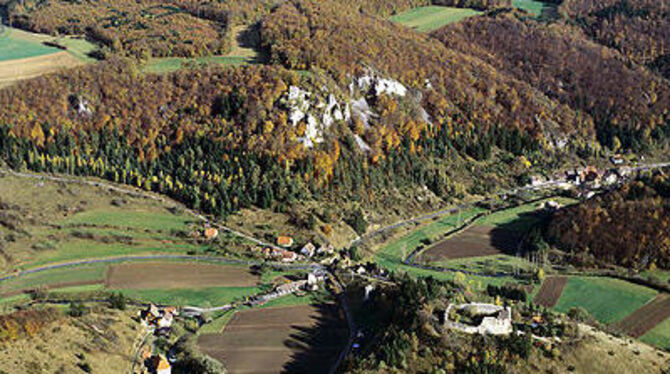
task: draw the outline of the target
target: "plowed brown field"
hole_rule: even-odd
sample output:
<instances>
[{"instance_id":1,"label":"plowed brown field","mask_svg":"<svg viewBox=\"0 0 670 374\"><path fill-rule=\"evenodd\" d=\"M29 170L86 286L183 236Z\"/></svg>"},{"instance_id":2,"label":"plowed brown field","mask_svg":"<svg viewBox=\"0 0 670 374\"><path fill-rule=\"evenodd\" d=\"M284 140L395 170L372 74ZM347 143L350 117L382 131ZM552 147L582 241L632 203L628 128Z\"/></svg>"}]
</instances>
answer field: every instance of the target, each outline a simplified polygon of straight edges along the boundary
<instances>
[{"instance_id":1,"label":"plowed brown field","mask_svg":"<svg viewBox=\"0 0 670 374\"><path fill-rule=\"evenodd\" d=\"M505 250L513 251L517 242L517 236L511 232L503 232L499 230L493 236L494 226L478 225L469 228L464 231L436 244L429 248L422 254L422 258L427 262L442 261L442 260L484 256L495 255L501 254Z\"/></svg>"},{"instance_id":2,"label":"plowed brown field","mask_svg":"<svg viewBox=\"0 0 670 374\"><path fill-rule=\"evenodd\" d=\"M128 263L111 266L107 276L107 288L153 289L157 288L166 289L202 287L247 287L256 285L259 281L259 277L251 274L248 269L240 267L195 263L172 263L168 262L162 263L146 262L148 263Z\"/></svg>"},{"instance_id":3,"label":"plowed brown field","mask_svg":"<svg viewBox=\"0 0 670 374\"><path fill-rule=\"evenodd\" d=\"M548 277L544 282L536 295L534 299L534 303L540 305L544 306L549 308L555 306L559 299L562 293L564 287L567 281L567 277Z\"/></svg>"},{"instance_id":4,"label":"plowed brown field","mask_svg":"<svg viewBox=\"0 0 670 374\"><path fill-rule=\"evenodd\" d=\"M327 372L346 342L348 333L346 325L339 315L334 305L304 306L269 308L243 311L235 314L222 333L200 335L198 345L203 352L221 361L230 373L278 373L282 372L317 373Z\"/></svg>"}]
</instances>

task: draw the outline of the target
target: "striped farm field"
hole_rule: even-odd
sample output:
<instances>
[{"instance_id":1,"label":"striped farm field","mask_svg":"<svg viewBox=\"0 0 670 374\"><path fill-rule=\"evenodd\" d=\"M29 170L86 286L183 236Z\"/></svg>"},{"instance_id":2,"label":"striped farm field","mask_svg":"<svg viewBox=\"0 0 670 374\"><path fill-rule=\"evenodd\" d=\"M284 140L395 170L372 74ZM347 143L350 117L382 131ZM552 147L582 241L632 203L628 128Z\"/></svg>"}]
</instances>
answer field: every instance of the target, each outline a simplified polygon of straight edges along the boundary
<instances>
[{"instance_id":1,"label":"striped farm field","mask_svg":"<svg viewBox=\"0 0 670 374\"><path fill-rule=\"evenodd\" d=\"M616 324L617 328L618 327L629 335L637 338L652 330L656 326L665 320L670 317L670 294L666 293L662 293L652 300Z\"/></svg>"},{"instance_id":2,"label":"striped farm field","mask_svg":"<svg viewBox=\"0 0 670 374\"><path fill-rule=\"evenodd\" d=\"M567 277L548 277L544 282L536 295L534 299L534 303L540 305L550 308L555 306L562 294L564 287L567 282Z\"/></svg>"},{"instance_id":3,"label":"striped farm field","mask_svg":"<svg viewBox=\"0 0 670 374\"><path fill-rule=\"evenodd\" d=\"M640 337L639 339L644 342L666 350L670 352L670 318L667 318L662 322L652 329Z\"/></svg>"}]
</instances>

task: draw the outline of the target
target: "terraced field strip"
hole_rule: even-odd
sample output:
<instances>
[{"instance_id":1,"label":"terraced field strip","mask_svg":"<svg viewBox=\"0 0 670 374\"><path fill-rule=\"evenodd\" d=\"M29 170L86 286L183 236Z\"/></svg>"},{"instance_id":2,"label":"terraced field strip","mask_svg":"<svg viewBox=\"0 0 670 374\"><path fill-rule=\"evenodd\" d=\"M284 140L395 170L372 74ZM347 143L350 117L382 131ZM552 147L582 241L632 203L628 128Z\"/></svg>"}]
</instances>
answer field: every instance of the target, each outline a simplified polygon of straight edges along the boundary
<instances>
[{"instance_id":1,"label":"terraced field strip","mask_svg":"<svg viewBox=\"0 0 670 374\"><path fill-rule=\"evenodd\" d=\"M148 263L124 263L110 266L107 278L107 287L115 289L170 289L204 287L253 287L259 283L260 277L251 274L247 268L234 266L194 263L146 262Z\"/></svg>"},{"instance_id":2,"label":"terraced field strip","mask_svg":"<svg viewBox=\"0 0 670 374\"><path fill-rule=\"evenodd\" d=\"M203 352L223 362L229 373L234 373L327 372L347 340L348 329L333 304L324 304L260 309L253 309L237 312L226 325L222 333L202 334L198 340L198 345Z\"/></svg>"},{"instance_id":3,"label":"terraced field strip","mask_svg":"<svg viewBox=\"0 0 670 374\"><path fill-rule=\"evenodd\" d=\"M534 303L540 305L550 308L555 306L560 298L564 287L567 282L567 277L548 277L543 283L540 289L536 295L534 299Z\"/></svg>"},{"instance_id":4,"label":"terraced field strip","mask_svg":"<svg viewBox=\"0 0 670 374\"><path fill-rule=\"evenodd\" d=\"M665 320L670 317L670 294L662 293L655 298L616 324L616 326L631 336L637 338L652 330L656 326Z\"/></svg>"},{"instance_id":5,"label":"terraced field strip","mask_svg":"<svg viewBox=\"0 0 670 374\"><path fill-rule=\"evenodd\" d=\"M390 20L411 28L415 29L420 32L428 32L439 28L450 23L461 21L463 19L480 14L482 13L473 9L438 6L426 6L415 8L391 17Z\"/></svg>"}]
</instances>

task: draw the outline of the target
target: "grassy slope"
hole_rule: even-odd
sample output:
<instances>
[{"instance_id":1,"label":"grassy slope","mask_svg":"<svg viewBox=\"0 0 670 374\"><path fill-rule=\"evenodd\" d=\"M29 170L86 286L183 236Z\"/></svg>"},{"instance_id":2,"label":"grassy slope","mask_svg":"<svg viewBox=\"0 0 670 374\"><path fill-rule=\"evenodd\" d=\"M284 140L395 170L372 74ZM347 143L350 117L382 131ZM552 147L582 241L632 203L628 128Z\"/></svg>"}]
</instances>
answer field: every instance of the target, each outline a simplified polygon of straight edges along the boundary
<instances>
[{"instance_id":1,"label":"grassy slope","mask_svg":"<svg viewBox=\"0 0 670 374\"><path fill-rule=\"evenodd\" d=\"M0 37L0 61L6 61L10 60L28 58L60 52L60 50L56 48L47 46L41 43L38 37L33 34L27 33L20 30L10 28L6 28L4 33Z\"/></svg>"},{"instance_id":2,"label":"grassy slope","mask_svg":"<svg viewBox=\"0 0 670 374\"><path fill-rule=\"evenodd\" d=\"M237 56L209 56L211 57L189 58L178 58L174 57L162 58L154 58L150 60L143 66L142 70L147 73L167 73L181 69L186 64L191 63L200 64L231 65L233 66L247 64L249 60L245 57Z\"/></svg>"},{"instance_id":3,"label":"grassy slope","mask_svg":"<svg viewBox=\"0 0 670 374\"><path fill-rule=\"evenodd\" d=\"M426 6L412 9L394 16L390 18L391 21L396 22L408 27L415 29L420 32L428 32L439 28L450 23L457 22L465 18L481 14L481 12L472 9L435 6Z\"/></svg>"},{"instance_id":4,"label":"grassy slope","mask_svg":"<svg viewBox=\"0 0 670 374\"><path fill-rule=\"evenodd\" d=\"M640 340L644 342L658 347L670 351L670 317L658 325L644 335L640 337Z\"/></svg>"},{"instance_id":5,"label":"grassy slope","mask_svg":"<svg viewBox=\"0 0 670 374\"><path fill-rule=\"evenodd\" d=\"M235 26L232 31L234 35L230 52L224 56L213 56L194 58L176 58L172 57L166 58L154 58L148 61L143 67L143 71L147 73L165 73L175 71L181 69L184 65L189 63L200 64L229 65L233 66L251 63L258 58L258 54L255 50L248 46L239 45L242 38L242 34L245 32L246 26Z\"/></svg>"},{"instance_id":6,"label":"grassy slope","mask_svg":"<svg viewBox=\"0 0 670 374\"><path fill-rule=\"evenodd\" d=\"M583 307L600 322L609 324L621 320L654 297L658 293L651 289L616 279L593 277L570 277L557 304L554 308L561 312L566 312L573 307Z\"/></svg>"}]
</instances>

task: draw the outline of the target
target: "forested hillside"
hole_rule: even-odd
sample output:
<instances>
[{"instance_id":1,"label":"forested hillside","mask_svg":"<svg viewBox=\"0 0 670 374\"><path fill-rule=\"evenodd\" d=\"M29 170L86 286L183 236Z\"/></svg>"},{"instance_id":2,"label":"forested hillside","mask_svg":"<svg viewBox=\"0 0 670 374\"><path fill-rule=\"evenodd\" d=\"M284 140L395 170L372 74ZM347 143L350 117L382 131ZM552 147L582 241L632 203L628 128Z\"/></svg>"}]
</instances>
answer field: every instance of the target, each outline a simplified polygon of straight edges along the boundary
<instances>
[{"instance_id":1,"label":"forested hillside","mask_svg":"<svg viewBox=\"0 0 670 374\"><path fill-rule=\"evenodd\" d=\"M369 203L383 194L425 187L440 199L483 193L526 181L530 166L557 165L563 158L597 156L604 146L615 152L652 150L668 141L669 82L641 66L631 65L619 51L599 45L565 22L541 23L509 8L509 1L349 0L313 0L225 2L187 0L97 1L4 1L13 24L36 31L84 35L103 45L103 63L37 78L0 91L0 151L11 167L99 176L168 194L204 211L223 215L251 205L281 210L294 202L335 196ZM176 72L162 75L144 74L137 68L147 56L191 56L224 53L234 24L258 28L262 64L242 67L189 66ZM472 7L488 12L426 35L386 20L389 15L427 4Z\"/></svg>"},{"instance_id":2,"label":"forested hillside","mask_svg":"<svg viewBox=\"0 0 670 374\"><path fill-rule=\"evenodd\" d=\"M504 12L495 15L475 17L436 31L433 35L449 47L480 58L494 66L500 73L507 74L527 83L551 98L581 113L587 113L593 118L600 143L612 148L615 142L626 148L640 149L670 134L670 84L641 67L629 66L617 52L592 42L577 28L562 24L546 25L514 12Z\"/></svg>"},{"instance_id":3,"label":"forested hillside","mask_svg":"<svg viewBox=\"0 0 670 374\"><path fill-rule=\"evenodd\" d=\"M551 220L547 229L547 237L550 243L554 243L560 248L573 254L576 262L587 264L592 261L600 265L613 264L636 269L658 268L670 269L670 180L666 176L658 175L654 177L637 181L624 186L620 189L603 195L578 205L561 209Z\"/></svg>"},{"instance_id":4,"label":"forested hillside","mask_svg":"<svg viewBox=\"0 0 670 374\"><path fill-rule=\"evenodd\" d=\"M670 79L670 5L666 1L652 0L564 0L558 10L565 16L573 20L598 42L618 50L637 64L646 65L658 71Z\"/></svg>"},{"instance_id":5,"label":"forested hillside","mask_svg":"<svg viewBox=\"0 0 670 374\"><path fill-rule=\"evenodd\" d=\"M552 133L588 135L591 131L590 119L548 98L526 83L496 71L494 67L479 59L445 47L434 39L371 16L352 14L335 2L305 1L286 2L264 20L261 31L264 45L270 52L271 61L290 68L305 69L322 69L333 75L340 84L348 84L349 77L361 74L370 67L396 79L421 93L422 103L436 123L448 127L451 134L473 131L476 138L487 137L494 127L522 130L535 138ZM393 124L385 123L386 128Z\"/></svg>"}]
</instances>

